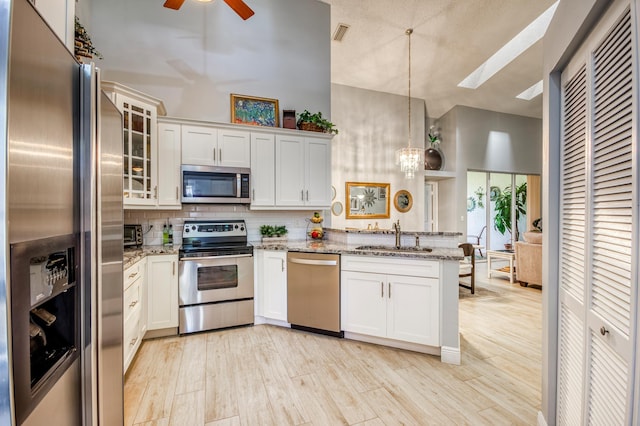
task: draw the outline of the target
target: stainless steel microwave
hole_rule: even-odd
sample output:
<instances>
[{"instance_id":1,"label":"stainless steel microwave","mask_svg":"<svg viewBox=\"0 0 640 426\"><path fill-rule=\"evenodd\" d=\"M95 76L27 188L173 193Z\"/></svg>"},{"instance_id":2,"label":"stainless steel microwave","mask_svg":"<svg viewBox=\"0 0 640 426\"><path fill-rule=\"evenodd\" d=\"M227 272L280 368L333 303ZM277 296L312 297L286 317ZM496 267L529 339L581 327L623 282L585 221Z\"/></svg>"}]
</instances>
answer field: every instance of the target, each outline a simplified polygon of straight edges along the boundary
<instances>
[{"instance_id":1,"label":"stainless steel microwave","mask_svg":"<svg viewBox=\"0 0 640 426\"><path fill-rule=\"evenodd\" d=\"M182 165L181 169L182 185L182 203L225 203L246 204L250 204L250 169L246 168L214 167L210 166L190 165Z\"/></svg>"}]
</instances>

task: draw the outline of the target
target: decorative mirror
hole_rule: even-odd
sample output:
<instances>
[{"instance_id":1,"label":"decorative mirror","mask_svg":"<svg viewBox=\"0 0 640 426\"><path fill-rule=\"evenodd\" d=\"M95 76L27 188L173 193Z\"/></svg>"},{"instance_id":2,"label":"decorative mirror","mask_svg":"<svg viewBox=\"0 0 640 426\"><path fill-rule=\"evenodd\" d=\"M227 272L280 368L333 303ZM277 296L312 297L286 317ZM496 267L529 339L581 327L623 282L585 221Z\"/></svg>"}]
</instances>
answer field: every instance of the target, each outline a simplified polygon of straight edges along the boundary
<instances>
[{"instance_id":1,"label":"decorative mirror","mask_svg":"<svg viewBox=\"0 0 640 426\"><path fill-rule=\"evenodd\" d=\"M410 192L406 190L399 190L394 197L394 205L397 210L402 213L407 212L412 208L413 201L412 196Z\"/></svg>"},{"instance_id":2,"label":"decorative mirror","mask_svg":"<svg viewBox=\"0 0 640 426\"><path fill-rule=\"evenodd\" d=\"M342 214L343 210L343 204L339 201L337 201L333 203L331 207L331 211L334 216L339 216Z\"/></svg>"},{"instance_id":3,"label":"decorative mirror","mask_svg":"<svg viewBox=\"0 0 640 426\"><path fill-rule=\"evenodd\" d=\"M374 183L352 182L346 182L346 219L368 218L366 219L377 218L390 218L390 202L388 197L390 185L389 183Z\"/></svg>"}]
</instances>

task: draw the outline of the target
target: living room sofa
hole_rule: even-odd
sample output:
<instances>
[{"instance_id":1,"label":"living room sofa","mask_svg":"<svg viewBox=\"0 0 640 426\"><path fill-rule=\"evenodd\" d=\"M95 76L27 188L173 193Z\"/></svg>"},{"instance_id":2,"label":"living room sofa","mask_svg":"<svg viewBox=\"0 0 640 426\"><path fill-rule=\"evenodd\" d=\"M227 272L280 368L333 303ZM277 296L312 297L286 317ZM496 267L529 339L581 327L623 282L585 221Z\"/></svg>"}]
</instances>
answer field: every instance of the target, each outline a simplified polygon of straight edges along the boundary
<instances>
[{"instance_id":1,"label":"living room sofa","mask_svg":"<svg viewBox=\"0 0 640 426\"><path fill-rule=\"evenodd\" d=\"M532 284L542 286L542 232L529 231L524 233L524 241L515 242L516 278L523 287Z\"/></svg>"}]
</instances>

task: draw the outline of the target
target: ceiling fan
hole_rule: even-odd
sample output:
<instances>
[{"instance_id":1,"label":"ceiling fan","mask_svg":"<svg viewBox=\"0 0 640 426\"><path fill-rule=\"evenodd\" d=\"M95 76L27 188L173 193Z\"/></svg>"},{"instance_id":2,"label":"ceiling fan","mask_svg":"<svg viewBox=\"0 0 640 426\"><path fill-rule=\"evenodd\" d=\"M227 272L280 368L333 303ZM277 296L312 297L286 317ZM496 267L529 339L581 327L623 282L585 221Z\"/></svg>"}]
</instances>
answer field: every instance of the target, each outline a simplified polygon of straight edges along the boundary
<instances>
[{"instance_id":1,"label":"ceiling fan","mask_svg":"<svg viewBox=\"0 0 640 426\"><path fill-rule=\"evenodd\" d=\"M254 11L241 0L224 0L226 4L232 8L243 20L247 20L249 18L254 15ZM185 1L186 0L166 0L163 6L171 9L179 10ZM201 1L213 1L211 0L198 0Z\"/></svg>"}]
</instances>

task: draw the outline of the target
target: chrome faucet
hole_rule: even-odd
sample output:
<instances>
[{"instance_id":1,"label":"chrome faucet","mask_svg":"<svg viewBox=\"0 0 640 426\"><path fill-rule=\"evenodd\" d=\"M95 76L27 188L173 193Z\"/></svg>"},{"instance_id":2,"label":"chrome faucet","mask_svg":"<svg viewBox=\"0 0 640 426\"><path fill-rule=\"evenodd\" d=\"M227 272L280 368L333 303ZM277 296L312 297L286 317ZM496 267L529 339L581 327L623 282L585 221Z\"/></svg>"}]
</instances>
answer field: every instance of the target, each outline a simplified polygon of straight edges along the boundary
<instances>
[{"instance_id":1,"label":"chrome faucet","mask_svg":"<svg viewBox=\"0 0 640 426\"><path fill-rule=\"evenodd\" d=\"M401 229L399 219L398 219L396 223L393 223L393 225L395 232L395 247L399 249L401 245Z\"/></svg>"}]
</instances>

